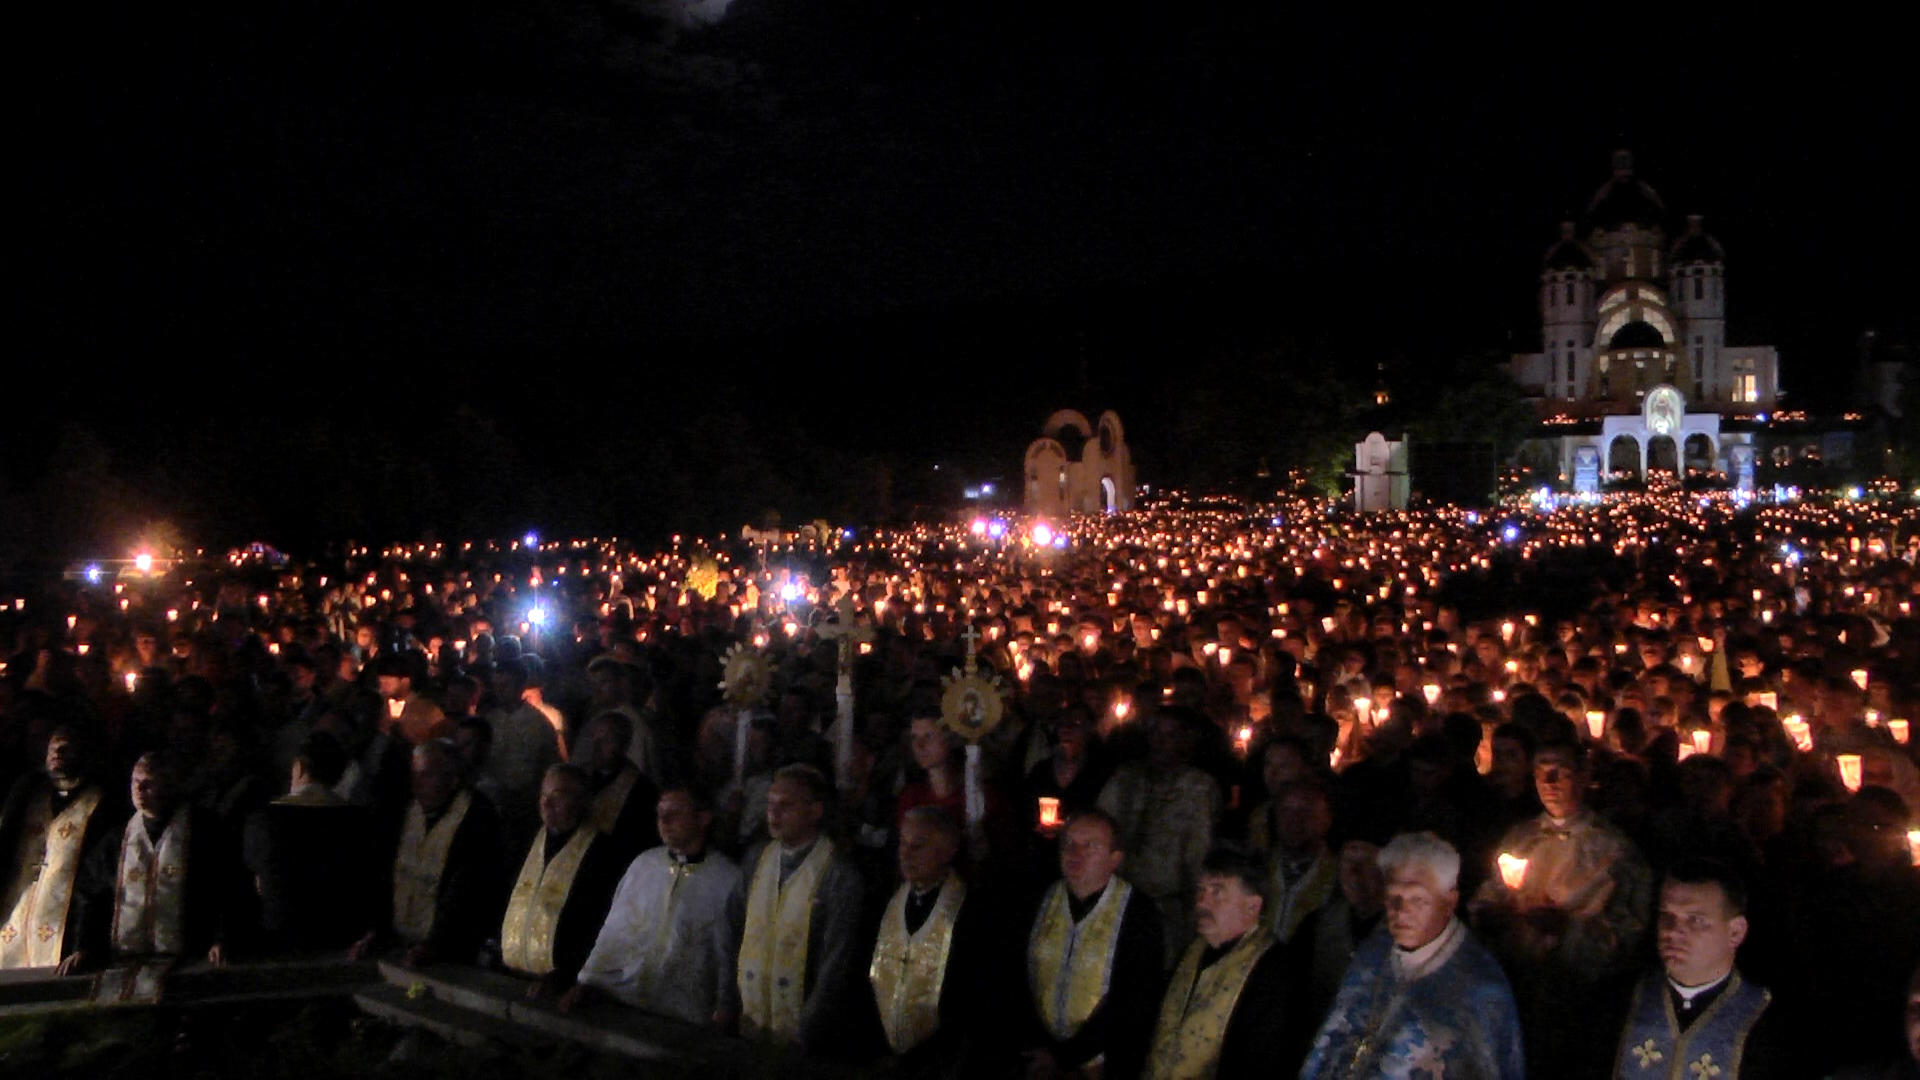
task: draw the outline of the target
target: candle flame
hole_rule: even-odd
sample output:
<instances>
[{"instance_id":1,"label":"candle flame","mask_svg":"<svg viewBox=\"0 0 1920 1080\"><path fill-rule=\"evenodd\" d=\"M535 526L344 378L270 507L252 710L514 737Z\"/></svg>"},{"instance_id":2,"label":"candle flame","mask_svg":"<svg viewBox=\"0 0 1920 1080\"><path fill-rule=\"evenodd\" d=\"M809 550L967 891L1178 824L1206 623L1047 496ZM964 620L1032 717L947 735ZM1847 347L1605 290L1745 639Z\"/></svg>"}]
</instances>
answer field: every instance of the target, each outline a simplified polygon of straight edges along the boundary
<instances>
[{"instance_id":1,"label":"candle flame","mask_svg":"<svg viewBox=\"0 0 1920 1080\"><path fill-rule=\"evenodd\" d=\"M1503 882L1508 889L1517 890L1522 887L1529 863L1529 859L1502 852L1497 859L1498 869Z\"/></svg>"}]
</instances>

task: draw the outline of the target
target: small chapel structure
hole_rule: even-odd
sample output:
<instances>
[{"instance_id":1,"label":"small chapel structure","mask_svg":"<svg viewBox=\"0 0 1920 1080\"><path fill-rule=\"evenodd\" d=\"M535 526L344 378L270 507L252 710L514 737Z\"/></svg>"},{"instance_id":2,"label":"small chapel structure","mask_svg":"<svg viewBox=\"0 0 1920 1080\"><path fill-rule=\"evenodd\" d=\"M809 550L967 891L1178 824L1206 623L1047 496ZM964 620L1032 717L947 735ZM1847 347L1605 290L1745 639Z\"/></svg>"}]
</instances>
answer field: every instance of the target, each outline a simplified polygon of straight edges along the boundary
<instances>
[{"instance_id":1,"label":"small chapel structure","mask_svg":"<svg viewBox=\"0 0 1920 1080\"><path fill-rule=\"evenodd\" d=\"M1025 455L1025 508L1028 513L1045 516L1062 516L1072 513L1110 513L1133 509L1135 494L1135 473L1119 416L1111 410L1102 412L1094 425L1079 411L1064 408L1047 417L1041 436L1030 444Z\"/></svg>"}]
</instances>

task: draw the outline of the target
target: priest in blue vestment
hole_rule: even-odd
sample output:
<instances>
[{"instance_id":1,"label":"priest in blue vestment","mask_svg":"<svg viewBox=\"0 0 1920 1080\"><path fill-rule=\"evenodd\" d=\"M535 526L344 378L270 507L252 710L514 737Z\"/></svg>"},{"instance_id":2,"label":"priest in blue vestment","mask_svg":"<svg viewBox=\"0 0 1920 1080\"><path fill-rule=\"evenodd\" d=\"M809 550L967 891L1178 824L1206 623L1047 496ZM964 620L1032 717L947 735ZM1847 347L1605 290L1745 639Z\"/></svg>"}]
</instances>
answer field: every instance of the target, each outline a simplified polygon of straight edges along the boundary
<instances>
[{"instance_id":1,"label":"priest in blue vestment","mask_svg":"<svg viewBox=\"0 0 1920 1080\"><path fill-rule=\"evenodd\" d=\"M1635 990L1615 1061L1615 1077L1654 1079L1711 1077L1720 1080L1770 1080L1774 1077L1812 1074L1790 1060L1789 1039L1776 1021L1769 992L1745 980L1735 966L1736 951L1748 932L1745 885L1731 867L1718 860L1695 858L1674 864L1661 888L1657 927L1661 967L1648 974Z\"/></svg>"},{"instance_id":2,"label":"priest in blue vestment","mask_svg":"<svg viewBox=\"0 0 1920 1080\"><path fill-rule=\"evenodd\" d=\"M1462 1077L1521 1080L1525 1075L1521 1031L1512 992L1499 964L1457 918L1459 854L1432 832L1400 834L1379 854L1386 881L1386 923L1359 947L1300 1075L1307 1080L1376 1078L1419 1080Z\"/></svg>"}]
</instances>

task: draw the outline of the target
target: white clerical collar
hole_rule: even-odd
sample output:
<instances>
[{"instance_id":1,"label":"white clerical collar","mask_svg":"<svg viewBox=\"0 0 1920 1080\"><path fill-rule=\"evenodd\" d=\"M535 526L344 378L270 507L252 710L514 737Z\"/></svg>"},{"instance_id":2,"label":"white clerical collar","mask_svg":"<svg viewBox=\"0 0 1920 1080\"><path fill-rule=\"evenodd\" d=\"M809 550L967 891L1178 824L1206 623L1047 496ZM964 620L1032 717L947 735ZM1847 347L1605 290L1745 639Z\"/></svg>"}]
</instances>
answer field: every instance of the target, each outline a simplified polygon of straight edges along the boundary
<instances>
[{"instance_id":1,"label":"white clerical collar","mask_svg":"<svg viewBox=\"0 0 1920 1080\"><path fill-rule=\"evenodd\" d=\"M1394 948L1394 959L1404 977L1414 979L1424 976L1443 959L1443 955L1464 931L1464 926L1456 915L1450 919L1446 927L1431 942L1412 950Z\"/></svg>"},{"instance_id":2,"label":"white clerical collar","mask_svg":"<svg viewBox=\"0 0 1920 1080\"><path fill-rule=\"evenodd\" d=\"M1718 987L1727 981L1733 972L1729 971L1718 978L1699 985L1690 987L1681 985L1669 975L1667 981L1674 992L1679 995L1683 1002L1690 1006L1696 998Z\"/></svg>"}]
</instances>

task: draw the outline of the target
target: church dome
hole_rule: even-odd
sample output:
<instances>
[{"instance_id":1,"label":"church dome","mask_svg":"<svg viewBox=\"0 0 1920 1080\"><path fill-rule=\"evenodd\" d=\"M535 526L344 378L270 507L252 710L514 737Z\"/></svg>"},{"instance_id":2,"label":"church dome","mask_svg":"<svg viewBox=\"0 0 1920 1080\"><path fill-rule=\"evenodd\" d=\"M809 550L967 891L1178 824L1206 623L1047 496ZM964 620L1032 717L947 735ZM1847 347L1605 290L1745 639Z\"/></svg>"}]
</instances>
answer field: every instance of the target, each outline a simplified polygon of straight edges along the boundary
<instances>
[{"instance_id":1,"label":"church dome","mask_svg":"<svg viewBox=\"0 0 1920 1080\"><path fill-rule=\"evenodd\" d=\"M1716 240L1704 231L1702 224L1702 215L1688 215L1688 231L1676 242L1669 256L1669 263L1675 265L1698 263L1709 263L1718 264L1724 262L1724 251Z\"/></svg>"},{"instance_id":2,"label":"church dome","mask_svg":"<svg viewBox=\"0 0 1920 1080\"><path fill-rule=\"evenodd\" d=\"M1634 177L1631 153L1623 150L1615 153L1613 177L1597 191L1587 209L1587 217L1591 226L1598 229L1614 229L1630 225L1651 229L1662 228L1667 212L1664 204L1652 187Z\"/></svg>"}]
</instances>

